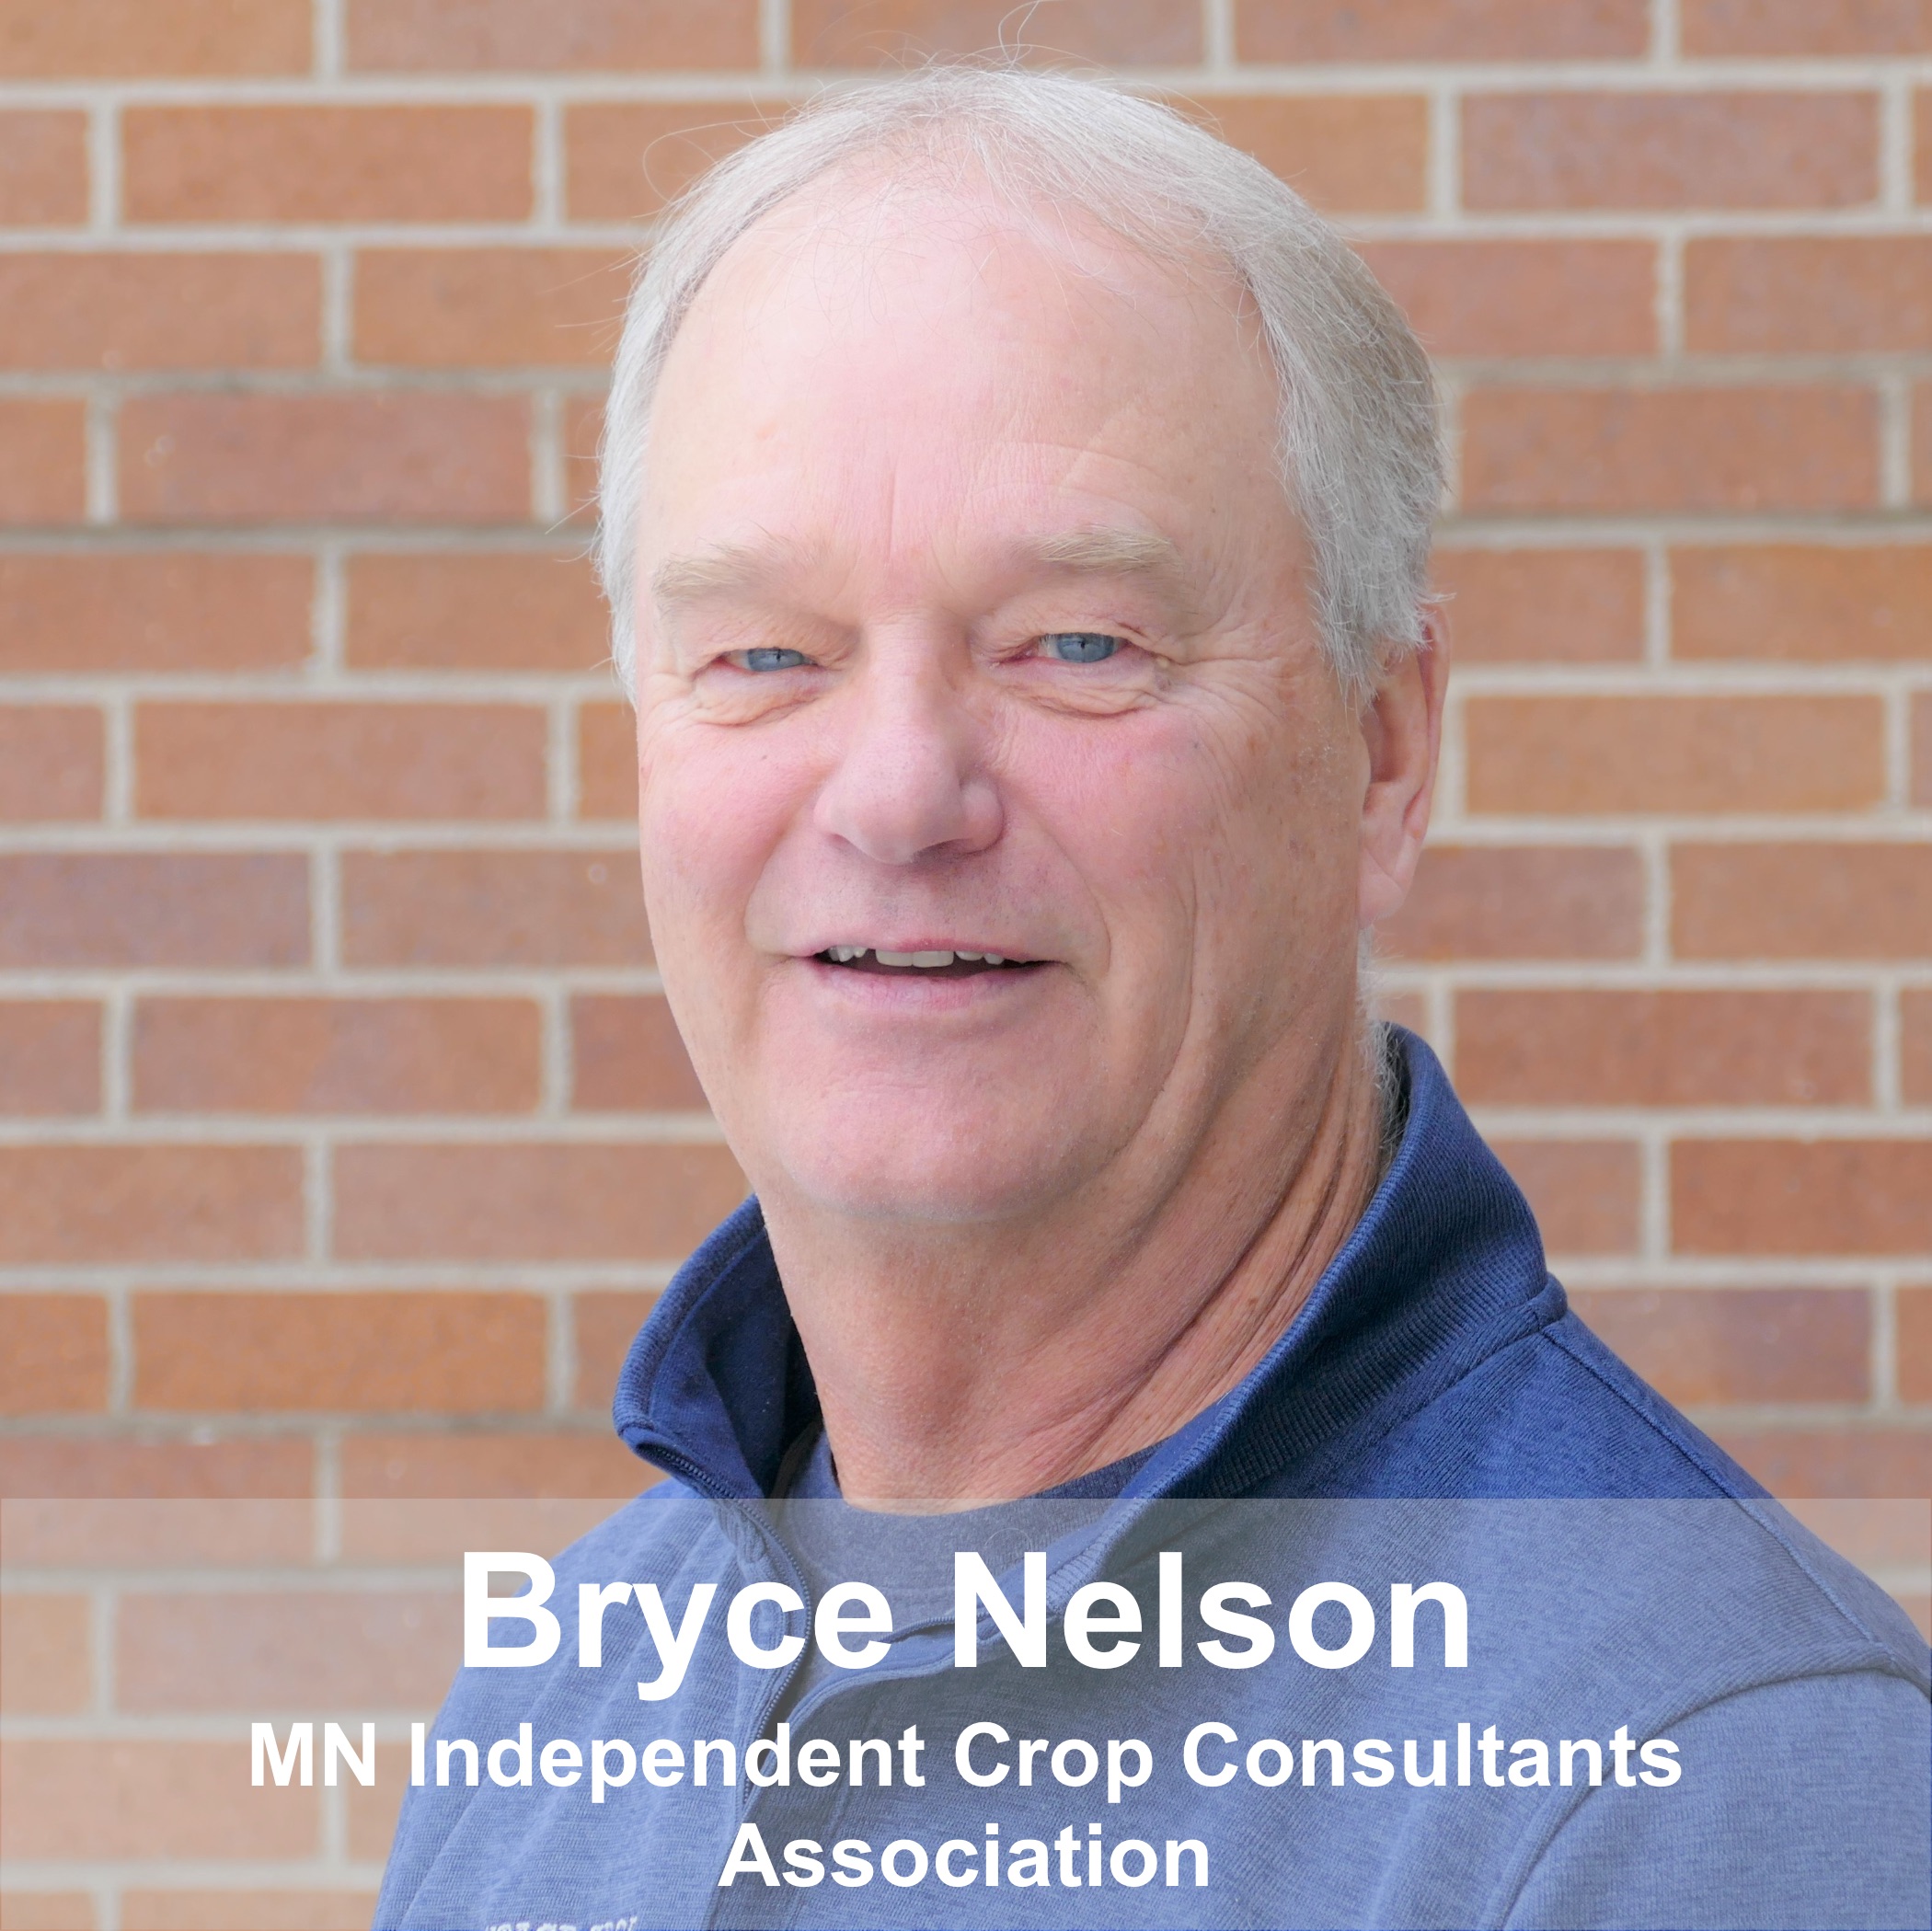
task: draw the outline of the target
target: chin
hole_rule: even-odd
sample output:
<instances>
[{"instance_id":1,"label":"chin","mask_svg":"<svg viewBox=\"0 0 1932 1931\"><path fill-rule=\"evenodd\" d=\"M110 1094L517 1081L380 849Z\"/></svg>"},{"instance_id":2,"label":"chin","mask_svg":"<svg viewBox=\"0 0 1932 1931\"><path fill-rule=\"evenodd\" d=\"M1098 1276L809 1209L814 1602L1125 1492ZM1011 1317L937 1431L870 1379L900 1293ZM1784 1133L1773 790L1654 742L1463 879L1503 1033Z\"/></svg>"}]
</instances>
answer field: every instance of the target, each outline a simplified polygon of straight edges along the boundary
<instances>
[{"instance_id":1,"label":"chin","mask_svg":"<svg viewBox=\"0 0 1932 1931\"><path fill-rule=\"evenodd\" d=\"M1037 1120L942 1125L929 1115L916 1121L882 1109L875 1117L829 1120L822 1115L775 1139L773 1145L788 1184L822 1211L875 1220L966 1224L1023 1217L1080 1183L1080 1162L1065 1143L1043 1144Z\"/></svg>"}]
</instances>

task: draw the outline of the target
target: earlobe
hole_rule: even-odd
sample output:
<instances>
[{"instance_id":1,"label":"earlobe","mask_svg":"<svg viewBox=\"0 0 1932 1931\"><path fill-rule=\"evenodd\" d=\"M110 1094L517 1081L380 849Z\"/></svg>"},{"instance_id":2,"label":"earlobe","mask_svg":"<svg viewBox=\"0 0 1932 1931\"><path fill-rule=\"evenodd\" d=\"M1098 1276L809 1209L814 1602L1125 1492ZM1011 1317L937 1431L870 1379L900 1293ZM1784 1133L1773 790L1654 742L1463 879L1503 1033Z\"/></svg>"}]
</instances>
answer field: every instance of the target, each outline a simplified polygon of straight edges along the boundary
<instances>
[{"instance_id":1,"label":"earlobe","mask_svg":"<svg viewBox=\"0 0 1932 1931\"><path fill-rule=\"evenodd\" d=\"M1365 928L1395 914L1407 897L1428 830L1438 760L1448 670L1448 639L1439 611L1424 610L1420 644L1393 660L1363 710L1362 722L1368 755L1360 845L1359 924Z\"/></svg>"}]
</instances>

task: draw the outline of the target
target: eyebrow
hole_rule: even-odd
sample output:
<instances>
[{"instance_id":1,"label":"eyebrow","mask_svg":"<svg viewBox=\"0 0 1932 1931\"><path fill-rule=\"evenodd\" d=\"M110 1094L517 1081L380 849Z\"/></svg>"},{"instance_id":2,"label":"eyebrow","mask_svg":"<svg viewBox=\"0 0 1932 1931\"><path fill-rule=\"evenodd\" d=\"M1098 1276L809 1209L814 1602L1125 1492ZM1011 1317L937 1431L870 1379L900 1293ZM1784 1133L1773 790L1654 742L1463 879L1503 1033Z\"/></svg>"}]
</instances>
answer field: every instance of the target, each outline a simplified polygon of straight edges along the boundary
<instances>
[{"instance_id":1,"label":"eyebrow","mask_svg":"<svg viewBox=\"0 0 1932 1931\"><path fill-rule=\"evenodd\" d=\"M1083 575L1149 575L1180 577L1184 572L1183 559L1178 547L1166 536L1096 524L1055 534L1030 547L1029 555L1042 566Z\"/></svg>"},{"instance_id":2,"label":"eyebrow","mask_svg":"<svg viewBox=\"0 0 1932 1931\"><path fill-rule=\"evenodd\" d=\"M1018 560L1052 571L1085 576L1145 576L1179 582L1185 578L1184 560L1177 546L1163 535L1103 525L1089 525L1068 530L1018 547ZM665 559L651 575L651 591L655 602L663 608L758 588L800 561L788 544L723 544Z\"/></svg>"},{"instance_id":3,"label":"eyebrow","mask_svg":"<svg viewBox=\"0 0 1932 1931\"><path fill-rule=\"evenodd\" d=\"M651 580L652 598L661 605L673 605L745 590L779 573L790 560L783 549L765 546L723 544L688 554L668 557L653 573Z\"/></svg>"}]
</instances>

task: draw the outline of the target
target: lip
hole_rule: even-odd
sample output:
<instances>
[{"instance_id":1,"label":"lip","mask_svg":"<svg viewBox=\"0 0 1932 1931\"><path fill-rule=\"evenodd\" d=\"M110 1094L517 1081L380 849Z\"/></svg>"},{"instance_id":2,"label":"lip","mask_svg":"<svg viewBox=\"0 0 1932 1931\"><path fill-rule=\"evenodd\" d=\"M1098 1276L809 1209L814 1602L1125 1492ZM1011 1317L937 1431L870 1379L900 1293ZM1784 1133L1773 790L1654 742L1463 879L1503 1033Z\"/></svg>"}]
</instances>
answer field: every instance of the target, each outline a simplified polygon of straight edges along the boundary
<instances>
[{"instance_id":1,"label":"lip","mask_svg":"<svg viewBox=\"0 0 1932 1931\"><path fill-rule=\"evenodd\" d=\"M1027 970L998 969L960 977L921 972L864 972L809 956L793 960L817 993L849 1009L876 1017L896 1013L926 1016L986 1009L1039 989L1052 961L1041 961Z\"/></svg>"}]
</instances>

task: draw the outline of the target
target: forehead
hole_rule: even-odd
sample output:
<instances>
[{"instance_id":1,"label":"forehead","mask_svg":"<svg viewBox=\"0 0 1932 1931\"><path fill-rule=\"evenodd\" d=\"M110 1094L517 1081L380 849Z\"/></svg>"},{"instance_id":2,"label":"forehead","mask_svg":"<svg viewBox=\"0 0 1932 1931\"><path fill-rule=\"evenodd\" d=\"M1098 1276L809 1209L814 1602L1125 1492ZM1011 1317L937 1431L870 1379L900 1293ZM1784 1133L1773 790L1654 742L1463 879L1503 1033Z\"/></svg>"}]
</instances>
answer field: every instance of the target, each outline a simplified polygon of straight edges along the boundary
<instances>
[{"instance_id":1,"label":"forehead","mask_svg":"<svg viewBox=\"0 0 1932 1931\"><path fill-rule=\"evenodd\" d=\"M774 518L803 536L828 522L935 535L991 522L1037 523L1057 496L1071 521L1087 521L1114 505L1177 539L1176 517L1212 523L1258 496L1275 509L1276 387L1252 312L1234 277L1203 256L1158 259L1081 214L1006 202L972 185L844 181L799 196L741 238L706 282L672 346L652 408L643 532L645 554L737 522L769 534Z\"/></svg>"}]
</instances>

